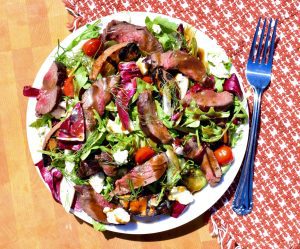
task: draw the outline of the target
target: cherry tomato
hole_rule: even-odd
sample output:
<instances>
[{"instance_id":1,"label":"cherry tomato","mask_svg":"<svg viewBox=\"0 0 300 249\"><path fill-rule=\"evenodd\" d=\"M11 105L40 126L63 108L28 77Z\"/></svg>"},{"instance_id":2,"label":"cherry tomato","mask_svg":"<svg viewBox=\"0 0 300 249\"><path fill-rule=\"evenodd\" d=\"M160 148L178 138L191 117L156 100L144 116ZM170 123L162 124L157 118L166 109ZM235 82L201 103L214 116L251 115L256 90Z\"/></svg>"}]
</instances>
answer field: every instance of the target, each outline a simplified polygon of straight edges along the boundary
<instances>
[{"instance_id":1,"label":"cherry tomato","mask_svg":"<svg viewBox=\"0 0 300 249\"><path fill-rule=\"evenodd\" d=\"M153 82L151 77L149 76L145 76L141 79L144 81L151 84Z\"/></svg>"},{"instance_id":2,"label":"cherry tomato","mask_svg":"<svg viewBox=\"0 0 300 249\"><path fill-rule=\"evenodd\" d=\"M137 164L141 164L145 162L155 155L155 151L149 147L142 147L138 149L135 155L135 160Z\"/></svg>"},{"instance_id":3,"label":"cherry tomato","mask_svg":"<svg viewBox=\"0 0 300 249\"><path fill-rule=\"evenodd\" d=\"M83 52L88 56L92 57L96 55L96 54L100 49L102 45L102 42L100 38L93 38L85 42L82 48Z\"/></svg>"},{"instance_id":4,"label":"cherry tomato","mask_svg":"<svg viewBox=\"0 0 300 249\"><path fill-rule=\"evenodd\" d=\"M232 162L234 158L233 155L232 150L229 146L223 145L222 146L215 150L214 153L215 156L217 160L220 165L224 165L228 164Z\"/></svg>"},{"instance_id":5,"label":"cherry tomato","mask_svg":"<svg viewBox=\"0 0 300 249\"><path fill-rule=\"evenodd\" d=\"M71 76L69 77L64 81L63 90L64 95L70 97L74 97L74 84L73 82L74 76Z\"/></svg>"}]
</instances>

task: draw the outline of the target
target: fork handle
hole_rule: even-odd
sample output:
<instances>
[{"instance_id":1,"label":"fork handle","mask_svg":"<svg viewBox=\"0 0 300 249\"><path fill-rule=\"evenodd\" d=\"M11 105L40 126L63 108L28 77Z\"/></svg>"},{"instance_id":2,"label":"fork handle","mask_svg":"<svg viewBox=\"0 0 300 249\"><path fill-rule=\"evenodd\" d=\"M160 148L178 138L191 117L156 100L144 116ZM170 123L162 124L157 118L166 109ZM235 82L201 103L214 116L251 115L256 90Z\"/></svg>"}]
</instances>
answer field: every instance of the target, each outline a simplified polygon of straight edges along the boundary
<instances>
[{"instance_id":1,"label":"fork handle","mask_svg":"<svg viewBox=\"0 0 300 249\"><path fill-rule=\"evenodd\" d=\"M253 185L254 163L257 141L257 132L259 121L261 102L262 90L260 89L254 88L254 100L252 122L250 133L249 140L246 152L246 156L243 163L241 176L238 185L233 201L232 208L238 215L244 215L248 214L252 211L253 203L252 197Z\"/></svg>"}]
</instances>

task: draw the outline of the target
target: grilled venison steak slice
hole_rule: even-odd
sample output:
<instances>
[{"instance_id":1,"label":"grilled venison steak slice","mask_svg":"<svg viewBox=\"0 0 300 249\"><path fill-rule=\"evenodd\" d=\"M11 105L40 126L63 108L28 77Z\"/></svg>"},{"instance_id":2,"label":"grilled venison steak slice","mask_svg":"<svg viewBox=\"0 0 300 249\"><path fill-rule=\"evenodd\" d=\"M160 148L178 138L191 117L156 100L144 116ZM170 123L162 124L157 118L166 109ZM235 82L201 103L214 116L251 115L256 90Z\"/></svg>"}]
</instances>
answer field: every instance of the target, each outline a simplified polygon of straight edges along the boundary
<instances>
[{"instance_id":1,"label":"grilled venison steak slice","mask_svg":"<svg viewBox=\"0 0 300 249\"><path fill-rule=\"evenodd\" d=\"M100 155L96 155L96 159L97 159L99 164L103 171L107 176L116 176L117 174L117 170L118 168L115 163L112 157L109 153L105 152L101 152L101 154Z\"/></svg>"},{"instance_id":2,"label":"grilled venison steak slice","mask_svg":"<svg viewBox=\"0 0 300 249\"><path fill-rule=\"evenodd\" d=\"M169 132L162 122L163 121L159 120L156 112L156 108L155 104L153 100L151 91L146 90L139 95L138 101L137 103L140 122L140 126L143 132L154 141L160 143L167 144L171 142L172 138Z\"/></svg>"},{"instance_id":3,"label":"grilled venison steak slice","mask_svg":"<svg viewBox=\"0 0 300 249\"><path fill-rule=\"evenodd\" d=\"M200 148L198 145L196 137L193 137L187 141L184 146L183 152L184 156L185 157L194 161L198 164L200 165L202 161L203 157L205 153L205 147L200 144Z\"/></svg>"},{"instance_id":4,"label":"grilled venison steak slice","mask_svg":"<svg viewBox=\"0 0 300 249\"><path fill-rule=\"evenodd\" d=\"M135 189L150 184L156 181L165 173L167 166L168 161L167 157L164 153L160 153L144 163L144 164L136 166L128 173L121 178L115 182L115 187L114 194L119 195L123 195L131 192L130 184Z\"/></svg>"},{"instance_id":5,"label":"grilled venison steak slice","mask_svg":"<svg viewBox=\"0 0 300 249\"><path fill-rule=\"evenodd\" d=\"M82 179L85 179L101 171L101 168L97 160L95 159L86 159L88 160L81 161L77 172L77 176Z\"/></svg>"},{"instance_id":6,"label":"grilled venison steak slice","mask_svg":"<svg viewBox=\"0 0 300 249\"><path fill-rule=\"evenodd\" d=\"M66 67L61 63L59 62L53 62L48 71L45 75L43 79L43 85L37 97L37 102L36 107L35 109L37 114L41 115L49 113L55 108L59 102L61 95L61 87L64 81L67 77Z\"/></svg>"},{"instance_id":7,"label":"grilled venison steak slice","mask_svg":"<svg viewBox=\"0 0 300 249\"><path fill-rule=\"evenodd\" d=\"M215 110L220 111L224 111L228 109L233 103L233 94L230 93L226 91L220 92L215 92L212 90L204 90L202 91L194 93L194 92L187 93L182 102L183 105L188 105L194 100L202 111L208 111L210 107L214 107Z\"/></svg>"},{"instance_id":8,"label":"grilled venison steak slice","mask_svg":"<svg viewBox=\"0 0 300 249\"><path fill-rule=\"evenodd\" d=\"M163 67L166 70L172 69L173 70L177 70L179 71L193 80L202 82L205 79L206 75L206 71L205 67L201 61L195 57L183 51L168 51L164 53L155 53L150 56L151 57L147 59L147 63L150 63L153 68L159 67Z\"/></svg>"},{"instance_id":9,"label":"grilled venison steak slice","mask_svg":"<svg viewBox=\"0 0 300 249\"><path fill-rule=\"evenodd\" d=\"M146 27L139 26L122 21L113 20L109 23L104 31L102 36L105 41L114 40L120 43L126 42L137 43L140 49L148 53L163 52L162 46L156 38L148 31Z\"/></svg>"},{"instance_id":10,"label":"grilled venison steak slice","mask_svg":"<svg viewBox=\"0 0 300 249\"><path fill-rule=\"evenodd\" d=\"M75 189L77 193L77 197L82 210L95 220L102 223L108 223L106 215L103 211L104 208L107 207L114 209L116 208L116 205L109 202L100 194L94 191L92 187L87 185L77 185L76 184Z\"/></svg>"},{"instance_id":11,"label":"grilled venison steak slice","mask_svg":"<svg viewBox=\"0 0 300 249\"><path fill-rule=\"evenodd\" d=\"M222 174L222 172L214 155L212 150L208 148L206 148L206 152L203 157L203 160L200 166L201 169L205 174L206 179L210 185L211 186L216 186L218 182L220 182Z\"/></svg>"}]
</instances>

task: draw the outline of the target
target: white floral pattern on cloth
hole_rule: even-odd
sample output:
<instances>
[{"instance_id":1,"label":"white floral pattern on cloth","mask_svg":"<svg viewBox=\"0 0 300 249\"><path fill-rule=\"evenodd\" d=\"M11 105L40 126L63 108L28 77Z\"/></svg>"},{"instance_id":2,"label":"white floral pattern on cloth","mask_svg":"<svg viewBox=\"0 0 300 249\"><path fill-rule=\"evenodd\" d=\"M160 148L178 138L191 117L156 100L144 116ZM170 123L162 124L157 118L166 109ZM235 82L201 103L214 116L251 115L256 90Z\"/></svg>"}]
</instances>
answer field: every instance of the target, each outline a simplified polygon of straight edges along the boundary
<instances>
[{"instance_id":1,"label":"white floral pattern on cloth","mask_svg":"<svg viewBox=\"0 0 300 249\"><path fill-rule=\"evenodd\" d=\"M186 0L177 1L173 0L113 0L109 1L85 0L64 0L67 10L75 17L73 23L69 25L69 29L73 30L92 20L120 11L145 11L161 13L184 20L216 40L227 51L239 73L243 78L244 87L248 87L245 77L245 66L254 30L259 17L270 17L279 19L278 32L279 39L274 59L272 80L270 86L263 96L262 105L260 133L258 143L258 150L255 163L254 186L254 207L252 213L246 216L238 216L231 210L231 205L238 178L232 185L217 204L211 209L212 213L210 222L213 234L218 235L222 248L300 248L300 146L300 110L299 106L300 100L300 27L300 2L289 0L263 0L259 1L235 0L206 0L202 1ZM248 101L251 107L252 98Z\"/></svg>"}]
</instances>

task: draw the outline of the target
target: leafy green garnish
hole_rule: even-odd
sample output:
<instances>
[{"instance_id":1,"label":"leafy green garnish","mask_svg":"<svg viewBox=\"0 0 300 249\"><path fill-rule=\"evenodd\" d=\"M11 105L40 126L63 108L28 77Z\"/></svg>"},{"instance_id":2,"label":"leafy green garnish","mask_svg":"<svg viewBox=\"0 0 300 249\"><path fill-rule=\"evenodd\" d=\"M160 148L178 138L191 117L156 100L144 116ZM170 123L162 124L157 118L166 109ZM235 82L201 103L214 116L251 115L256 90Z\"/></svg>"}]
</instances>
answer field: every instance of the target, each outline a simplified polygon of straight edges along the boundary
<instances>
[{"instance_id":1,"label":"leafy green garnish","mask_svg":"<svg viewBox=\"0 0 300 249\"><path fill-rule=\"evenodd\" d=\"M59 43L58 46L59 47L56 56L56 60L59 61L63 60L66 52L70 51L76 46L83 40L85 40L98 37L102 28L99 27L100 21L101 20L97 21L92 24L87 24L86 26L86 30L85 30L78 36L65 48L61 47ZM60 49L64 51L61 53Z\"/></svg>"},{"instance_id":2,"label":"leafy green garnish","mask_svg":"<svg viewBox=\"0 0 300 249\"><path fill-rule=\"evenodd\" d=\"M214 76L215 82L215 88L217 91L218 92L222 92L223 90L223 85L225 81L225 79L217 78L219 77Z\"/></svg>"},{"instance_id":3,"label":"leafy green garnish","mask_svg":"<svg viewBox=\"0 0 300 249\"><path fill-rule=\"evenodd\" d=\"M105 224L95 221L93 221L92 226L93 224L93 228L97 231L101 231L100 232L106 231L106 227Z\"/></svg>"},{"instance_id":4,"label":"leafy green garnish","mask_svg":"<svg viewBox=\"0 0 300 249\"><path fill-rule=\"evenodd\" d=\"M157 17L152 20L148 17L146 17L145 22L147 28L159 41L162 44L164 51L171 50L179 50L182 44L182 40L186 40L177 32L178 25L174 23L169 21L168 19L160 17ZM178 38L180 37L181 39Z\"/></svg>"},{"instance_id":5,"label":"leafy green garnish","mask_svg":"<svg viewBox=\"0 0 300 249\"><path fill-rule=\"evenodd\" d=\"M170 129L171 128L173 127L173 121L171 121L170 116L165 113L160 105L160 103L156 100L155 99L155 103L157 111L158 118L162 121L165 126Z\"/></svg>"},{"instance_id":6,"label":"leafy green garnish","mask_svg":"<svg viewBox=\"0 0 300 249\"><path fill-rule=\"evenodd\" d=\"M148 91L154 92L152 91L158 92L157 88L155 88L157 87L146 82L139 78L136 78L137 87L136 92L133 96L131 102L132 103L133 103L137 100L139 95L145 90L150 90Z\"/></svg>"},{"instance_id":7,"label":"leafy green garnish","mask_svg":"<svg viewBox=\"0 0 300 249\"><path fill-rule=\"evenodd\" d=\"M50 129L52 126L52 119L51 121L52 117L51 114L44 114L42 117L37 119L37 120L30 124L30 127L34 128L38 128L37 129L41 127L48 126Z\"/></svg>"},{"instance_id":8,"label":"leafy green garnish","mask_svg":"<svg viewBox=\"0 0 300 249\"><path fill-rule=\"evenodd\" d=\"M111 201L113 197L113 196L109 194L113 191L114 187L114 181L112 177L107 176L105 179L105 184L103 189L102 192L101 192L106 200Z\"/></svg>"}]
</instances>

